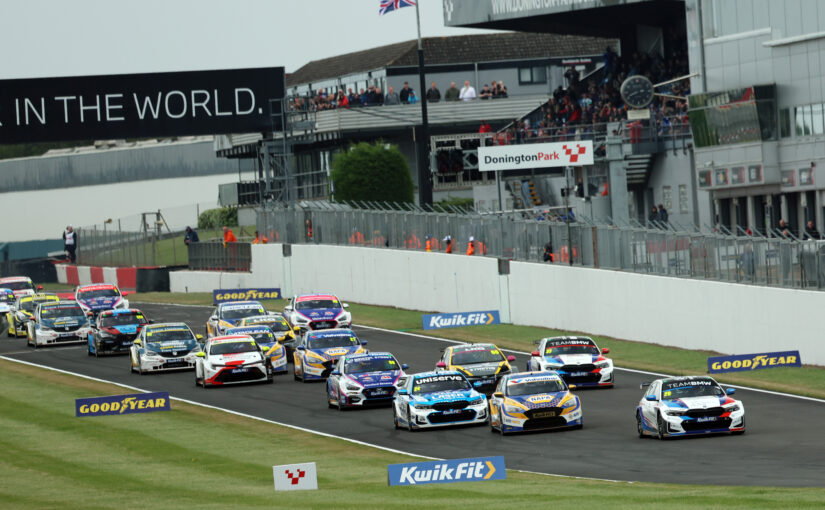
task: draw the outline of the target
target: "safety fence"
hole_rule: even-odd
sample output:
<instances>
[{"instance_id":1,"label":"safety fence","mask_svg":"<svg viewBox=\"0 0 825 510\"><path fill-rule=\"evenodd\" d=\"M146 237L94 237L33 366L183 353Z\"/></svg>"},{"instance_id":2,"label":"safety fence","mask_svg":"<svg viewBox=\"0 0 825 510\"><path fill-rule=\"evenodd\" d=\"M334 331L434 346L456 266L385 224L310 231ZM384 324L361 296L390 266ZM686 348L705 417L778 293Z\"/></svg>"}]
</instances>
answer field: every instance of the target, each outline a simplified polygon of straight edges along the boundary
<instances>
[{"instance_id":1,"label":"safety fence","mask_svg":"<svg viewBox=\"0 0 825 510\"><path fill-rule=\"evenodd\" d=\"M249 272L251 259L251 243L245 242L225 243L212 241L193 243L188 246L188 266L190 270L235 271Z\"/></svg>"}]
</instances>

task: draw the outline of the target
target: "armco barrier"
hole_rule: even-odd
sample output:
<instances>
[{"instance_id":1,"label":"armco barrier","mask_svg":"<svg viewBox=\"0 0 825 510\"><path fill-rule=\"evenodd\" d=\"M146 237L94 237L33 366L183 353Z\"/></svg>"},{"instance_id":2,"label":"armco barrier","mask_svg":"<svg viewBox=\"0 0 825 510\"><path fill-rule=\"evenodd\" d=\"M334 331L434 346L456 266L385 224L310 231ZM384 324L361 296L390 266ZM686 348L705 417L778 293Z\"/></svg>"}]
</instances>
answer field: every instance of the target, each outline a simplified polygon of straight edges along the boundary
<instances>
[{"instance_id":1,"label":"armco barrier","mask_svg":"<svg viewBox=\"0 0 825 510\"><path fill-rule=\"evenodd\" d=\"M55 266L58 282L71 285L85 285L95 283L109 283L117 285L119 288L127 290L135 290L136 286L136 280L137 268L120 268L80 266L64 264L58 264Z\"/></svg>"},{"instance_id":2,"label":"armco barrier","mask_svg":"<svg viewBox=\"0 0 825 510\"><path fill-rule=\"evenodd\" d=\"M284 244L253 245L250 273L179 272L170 274L170 290L209 292L216 288L280 287L285 297L295 293L334 292L343 299L361 303L445 313L500 309L502 322L577 331L691 349L706 349L728 354L798 349L805 363L825 365L825 343L821 342L821 328L815 320L775 320L779 317L817 317L820 310L825 309L825 292L752 286L528 262L510 262L510 275L499 275L497 258L329 245L291 245L291 256L284 257Z\"/></svg>"}]
</instances>

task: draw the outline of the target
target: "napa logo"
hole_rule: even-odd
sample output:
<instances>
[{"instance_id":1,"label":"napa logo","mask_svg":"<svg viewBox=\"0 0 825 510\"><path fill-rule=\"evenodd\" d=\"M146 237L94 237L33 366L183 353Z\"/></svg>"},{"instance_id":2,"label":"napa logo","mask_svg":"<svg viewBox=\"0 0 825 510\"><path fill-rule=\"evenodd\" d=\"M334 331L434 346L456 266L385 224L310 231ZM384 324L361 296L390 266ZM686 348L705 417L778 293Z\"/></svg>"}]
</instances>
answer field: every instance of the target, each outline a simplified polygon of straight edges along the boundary
<instances>
[{"instance_id":1,"label":"napa logo","mask_svg":"<svg viewBox=\"0 0 825 510\"><path fill-rule=\"evenodd\" d=\"M170 410L169 392L155 392L153 393L145 393L76 399L76 417L84 417L143 413Z\"/></svg>"},{"instance_id":2,"label":"napa logo","mask_svg":"<svg viewBox=\"0 0 825 510\"><path fill-rule=\"evenodd\" d=\"M797 367L801 367L801 359L799 351L785 351L781 352L775 352L730 356L708 357L708 373L714 373L744 371L790 366Z\"/></svg>"},{"instance_id":3,"label":"napa logo","mask_svg":"<svg viewBox=\"0 0 825 510\"><path fill-rule=\"evenodd\" d=\"M281 289L277 288L251 288L247 289L213 289L213 299L214 303L218 303L230 301L270 300L281 299Z\"/></svg>"},{"instance_id":4,"label":"napa logo","mask_svg":"<svg viewBox=\"0 0 825 510\"><path fill-rule=\"evenodd\" d=\"M506 479L505 461L503 456L488 457L412 463L388 465L388 485L392 486L405 485L419 485L437 483L447 483L498 480Z\"/></svg>"},{"instance_id":5,"label":"napa logo","mask_svg":"<svg viewBox=\"0 0 825 510\"><path fill-rule=\"evenodd\" d=\"M548 403L553 401L555 397L552 395L542 394L544 395L537 395L531 396L526 399L528 402L536 404L543 403Z\"/></svg>"}]
</instances>

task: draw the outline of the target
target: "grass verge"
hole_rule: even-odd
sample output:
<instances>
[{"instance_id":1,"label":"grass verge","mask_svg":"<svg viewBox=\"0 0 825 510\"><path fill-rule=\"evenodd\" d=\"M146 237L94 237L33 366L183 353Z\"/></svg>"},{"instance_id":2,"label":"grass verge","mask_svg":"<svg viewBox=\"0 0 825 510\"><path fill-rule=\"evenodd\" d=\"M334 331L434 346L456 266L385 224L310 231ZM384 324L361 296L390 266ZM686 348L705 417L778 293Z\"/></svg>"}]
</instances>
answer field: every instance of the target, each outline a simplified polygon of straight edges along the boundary
<instances>
[{"instance_id":1,"label":"grass verge","mask_svg":"<svg viewBox=\"0 0 825 510\"><path fill-rule=\"evenodd\" d=\"M4 508L253 508L425 508L463 509L495 502L497 508L528 508L546 505L548 496L562 494L578 508L628 508L802 508L821 508L825 501L825 490L670 485L641 483L613 483L508 472L508 479L500 481L409 487L387 487L385 466L416 459L174 401L170 412L87 418L74 418L74 398L129 393L121 387L0 360L0 446L4 453L0 458L0 500ZM320 490L308 492L273 492L272 465L316 461Z\"/></svg>"}]
</instances>

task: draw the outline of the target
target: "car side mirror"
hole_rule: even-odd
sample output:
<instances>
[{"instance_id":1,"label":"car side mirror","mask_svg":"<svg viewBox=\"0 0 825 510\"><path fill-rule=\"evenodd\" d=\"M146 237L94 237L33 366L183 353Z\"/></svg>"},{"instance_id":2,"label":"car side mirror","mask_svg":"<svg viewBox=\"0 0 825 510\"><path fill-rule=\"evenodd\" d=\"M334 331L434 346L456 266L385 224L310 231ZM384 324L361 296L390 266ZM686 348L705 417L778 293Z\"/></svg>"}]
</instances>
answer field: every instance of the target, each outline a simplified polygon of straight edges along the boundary
<instances>
[{"instance_id":1,"label":"car side mirror","mask_svg":"<svg viewBox=\"0 0 825 510\"><path fill-rule=\"evenodd\" d=\"M216 321L218 320L217 316L214 315L209 318L210 321Z\"/></svg>"},{"instance_id":2,"label":"car side mirror","mask_svg":"<svg viewBox=\"0 0 825 510\"><path fill-rule=\"evenodd\" d=\"M86 314L87 317L93 317L94 315L92 311L87 311Z\"/></svg>"},{"instance_id":3,"label":"car side mirror","mask_svg":"<svg viewBox=\"0 0 825 510\"><path fill-rule=\"evenodd\" d=\"M336 376L342 375L341 374L339 370L338 370L334 370L329 374Z\"/></svg>"},{"instance_id":4,"label":"car side mirror","mask_svg":"<svg viewBox=\"0 0 825 510\"><path fill-rule=\"evenodd\" d=\"M407 364L401 364L401 368L404 370L409 369L409 365Z\"/></svg>"},{"instance_id":5,"label":"car side mirror","mask_svg":"<svg viewBox=\"0 0 825 510\"><path fill-rule=\"evenodd\" d=\"M537 350L531 352L531 356L536 357L540 357L541 355L539 351Z\"/></svg>"},{"instance_id":6,"label":"car side mirror","mask_svg":"<svg viewBox=\"0 0 825 510\"><path fill-rule=\"evenodd\" d=\"M196 356L200 358L204 358L205 357L205 353L202 351L200 351L196 353Z\"/></svg>"},{"instance_id":7,"label":"car side mirror","mask_svg":"<svg viewBox=\"0 0 825 510\"><path fill-rule=\"evenodd\" d=\"M726 393L727 395L731 395L735 394L736 391L735 388L726 388Z\"/></svg>"},{"instance_id":8,"label":"car side mirror","mask_svg":"<svg viewBox=\"0 0 825 510\"><path fill-rule=\"evenodd\" d=\"M195 336L197 340L201 340L203 339L203 335L201 334L196 334Z\"/></svg>"},{"instance_id":9,"label":"car side mirror","mask_svg":"<svg viewBox=\"0 0 825 510\"><path fill-rule=\"evenodd\" d=\"M302 345L296 347L296 350L306 350L306 347Z\"/></svg>"},{"instance_id":10,"label":"car side mirror","mask_svg":"<svg viewBox=\"0 0 825 510\"><path fill-rule=\"evenodd\" d=\"M572 384L570 385L568 385L568 389L570 390L574 390L578 387L576 385Z\"/></svg>"},{"instance_id":11,"label":"car side mirror","mask_svg":"<svg viewBox=\"0 0 825 510\"><path fill-rule=\"evenodd\" d=\"M285 311L291 312L293 310L291 306L285 306L284 308L284 312Z\"/></svg>"},{"instance_id":12,"label":"car side mirror","mask_svg":"<svg viewBox=\"0 0 825 510\"><path fill-rule=\"evenodd\" d=\"M155 320L153 319L149 319L147 322L150 324L154 324L155 322Z\"/></svg>"},{"instance_id":13,"label":"car side mirror","mask_svg":"<svg viewBox=\"0 0 825 510\"><path fill-rule=\"evenodd\" d=\"M125 297L131 294L131 293L127 291L123 291L122 293L121 291L121 296L124 297Z\"/></svg>"},{"instance_id":14,"label":"car side mirror","mask_svg":"<svg viewBox=\"0 0 825 510\"><path fill-rule=\"evenodd\" d=\"M512 362L516 361L516 357L514 355L510 355L506 357L508 362Z\"/></svg>"},{"instance_id":15,"label":"car side mirror","mask_svg":"<svg viewBox=\"0 0 825 510\"><path fill-rule=\"evenodd\" d=\"M493 395L493 397L498 398L502 398L504 397L503 392L494 392Z\"/></svg>"},{"instance_id":16,"label":"car side mirror","mask_svg":"<svg viewBox=\"0 0 825 510\"><path fill-rule=\"evenodd\" d=\"M601 350L602 354L608 354L610 353L610 349L608 348L602 348Z\"/></svg>"},{"instance_id":17,"label":"car side mirror","mask_svg":"<svg viewBox=\"0 0 825 510\"><path fill-rule=\"evenodd\" d=\"M296 332L300 332L301 329L300 326L293 326L293 331Z\"/></svg>"},{"instance_id":18,"label":"car side mirror","mask_svg":"<svg viewBox=\"0 0 825 510\"><path fill-rule=\"evenodd\" d=\"M657 397L654 395L647 395L646 397L645 395L645 400L652 402L654 402L658 401Z\"/></svg>"},{"instance_id":19,"label":"car side mirror","mask_svg":"<svg viewBox=\"0 0 825 510\"><path fill-rule=\"evenodd\" d=\"M443 369L447 367L446 363L442 361L440 361L436 363L436 367L439 368Z\"/></svg>"},{"instance_id":20,"label":"car side mirror","mask_svg":"<svg viewBox=\"0 0 825 510\"><path fill-rule=\"evenodd\" d=\"M36 322L36 317L33 316L29 317L29 319L31 322Z\"/></svg>"},{"instance_id":21,"label":"car side mirror","mask_svg":"<svg viewBox=\"0 0 825 510\"><path fill-rule=\"evenodd\" d=\"M136 338L133 342L134 345L141 345L141 340L138 338Z\"/></svg>"},{"instance_id":22,"label":"car side mirror","mask_svg":"<svg viewBox=\"0 0 825 510\"><path fill-rule=\"evenodd\" d=\"M36 289L39 290L43 290L43 286L41 285L37 285Z\"/></svg>"},{"instance_id":23,"label":"car side mirror","mask_svg":"<svg viewBox=\"0 0 825 510\"><path fill-rule=\"evenodd\" d=\"M349 304L345 303L341 306L343 306L343 308L349 308Z\"/></svg>"},{"instance_id":24,"label":"car side mirror","mask_svg":"<svg viewBox=\"0 0 825 510\"><path fill-rule=\"evenodd\" d=\"M363 345L367 345L368 343L368 341L366 340L360 340L360 344Z\"/></svg>"},{"instance_id":25,"label":"car side mirror","mask_svg":"<svg viewBox=\"0 0 825 510\"><path fill-rule=\"evenodd\" d=\"M408 395L408 390L406 389L400 389L395 393L398 395Z\"/></svg>"}]
</instances>

